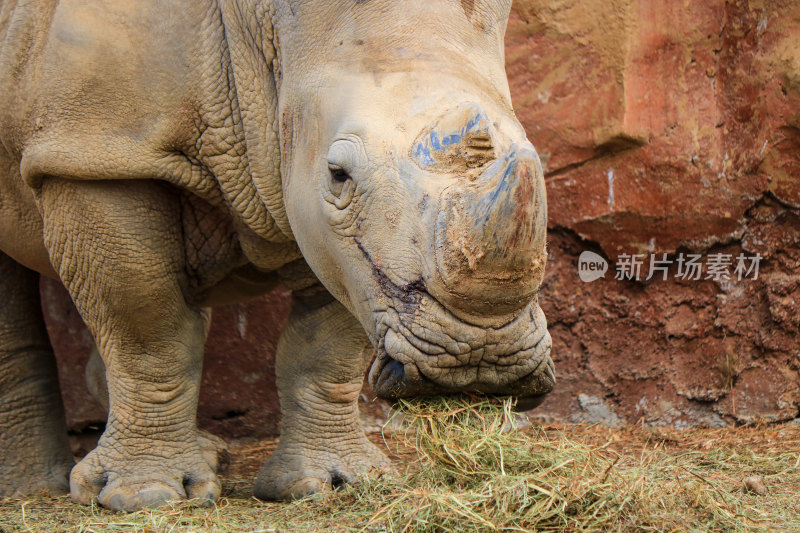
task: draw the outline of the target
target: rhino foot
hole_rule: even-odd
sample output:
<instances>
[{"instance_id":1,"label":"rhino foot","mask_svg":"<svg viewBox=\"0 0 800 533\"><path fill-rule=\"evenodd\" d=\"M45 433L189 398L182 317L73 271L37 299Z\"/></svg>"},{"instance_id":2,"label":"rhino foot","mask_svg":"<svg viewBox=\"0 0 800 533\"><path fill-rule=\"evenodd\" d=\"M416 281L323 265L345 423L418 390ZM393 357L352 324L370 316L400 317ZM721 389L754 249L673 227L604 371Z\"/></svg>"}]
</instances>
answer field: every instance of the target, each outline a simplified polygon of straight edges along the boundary
<instances>
[{"instance_id":1,"label":"rhino foot","mask_svg":"<svg viewBox=\"0 0 800 533\"><path fill-rule=\"evenodd\" d=\"M0 497L22 497L45 491L52 495L68 493L68 479L75 462L70 452L65 425L58 395L57 383L44 383L53 386L54 391L37 390L39 383L32 380L10 390L3 390L0 378ZM25 398L28 404L21 408L19 398Z\"/></svg>"},{"instance_id":2,"label":"rhino foot","mask_svg":"<svg viewBox=\"0 0 800 533\"><path fill-rule=\"evenodd\" d=\"M0 479L0 498L15 497L21 497L46 492L51 495L67 494L68 490L68 481L71 470L75 462L70 458L63 459L55 457L55 460L37 464L28 464L25 469L18 472L4 472Z\"/></svg>"},{"instance_id":3,"label":"rhino foot","mask_svg":"<svg viewBox=\"0 0 800 533\"><path fill-rule=\"evenodd\" d=\"M352 482L372 469L388 467L390 463L387 457L369 441L360 426L358 402L366 367L371 358L372 350L361 325L339 302L330 297L326 303L294 293L289 322L280 339L276 356L276 379L281 403L282 427L278 447L262 468L255 483L254 494L264 500L288 500Z\"/></svg>"},{"instance_id":4,"label":"rhino foot","mask_svg":"<svg viewBox=\"0 0 800 533\"><path fill-rule=\"evenodd\" d=\"M46 490L54 495L67 492L69 473L75 463L70 451L54 355L48 339L40 308L39 277L0 252L0 497L26 496Z\"/></svg>"},{"instance_id":5,"label":"rhino foot","mask_svg":"<svg viewBox=\"0 0 800 533\"><path fill-rule=\"evenodd\" d=\"M220 484L199 443L200 438L190 439L186 442L158 442L156 446L150 441L136 447L104 436L97 447L91 452L73 469L70 479L71 498L77 503L88 505L94 501L107 508L118 511L132 511L147 507L156 507L171 501L190 499L196 500L203 505L211 505L220 495Z\"/></svg>"},{"instance_id":6,"label":"rhino foot","mask_svg":"<svg viewBox=\"0 0 800 533\"><path fill-rule=\"evenodd\" d=\"M85 381L92 397L108 412L109 400L105 365L95 344L90 353L90 357L85 369ZM198 444L206 461L214 472L219 474L226 472L230 464L230 454L226 442L222 439L206 431L198 430Z\"/></svg>"},{"instance_id":7,"label":"rhino foot","mask_svg":"<svg viewBox=\"0 0 800 533\"><path fill-rule=\"evenodd\" d=\"M264 500L288 500L301 498L325 490L338 488L345 484L355 483L363 475L391 469L391 462L381 451L364 437L362 432L360 444L352 450L349 449L342 454L321 451L301 453L279 448L262 467L255 482L254 493L257 498ZM337 447L328 442L329 449L333 450ZM354 446L349 442L348 447Z\"/></svg>"}]
</instances>

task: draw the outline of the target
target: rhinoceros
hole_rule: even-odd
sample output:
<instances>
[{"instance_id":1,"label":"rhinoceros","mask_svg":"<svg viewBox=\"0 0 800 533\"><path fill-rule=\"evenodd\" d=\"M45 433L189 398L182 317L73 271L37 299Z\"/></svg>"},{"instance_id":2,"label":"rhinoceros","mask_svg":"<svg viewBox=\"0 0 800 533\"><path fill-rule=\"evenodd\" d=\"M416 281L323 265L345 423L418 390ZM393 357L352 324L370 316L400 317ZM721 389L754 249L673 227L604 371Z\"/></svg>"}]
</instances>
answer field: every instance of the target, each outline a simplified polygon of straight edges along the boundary
<instances>
[{"instance_id":1,"label":"rhinoceros","mask_svg":"<svg viewBox=\"0 0 800 533\"><path fill-rule=\"evenodd\" d=\"M359 428L357 402L365 374L379 397L394 399L466 392L517 397L522 404L536 405L555 385L551 342L537 297L546 263L546 200L541 162L513 111L505 69L503 41L511 0L39 0L34 2L0 1L0 301L0 494L69 489L73 500L125 511L185 498L216 499L221 489L195 421L204 344L212 306L254 298L282 284L292 290L291 317L278 345L276 375L282 413L280 444L258 474L254 495L271 500L296 497L342 483L389 461ZM52 349L43 324L38 292L40 274L63 282L92 334L104 362L109 400L107 426L96 448L76 465L70 456Z\"/></svg>"}]
</instances>

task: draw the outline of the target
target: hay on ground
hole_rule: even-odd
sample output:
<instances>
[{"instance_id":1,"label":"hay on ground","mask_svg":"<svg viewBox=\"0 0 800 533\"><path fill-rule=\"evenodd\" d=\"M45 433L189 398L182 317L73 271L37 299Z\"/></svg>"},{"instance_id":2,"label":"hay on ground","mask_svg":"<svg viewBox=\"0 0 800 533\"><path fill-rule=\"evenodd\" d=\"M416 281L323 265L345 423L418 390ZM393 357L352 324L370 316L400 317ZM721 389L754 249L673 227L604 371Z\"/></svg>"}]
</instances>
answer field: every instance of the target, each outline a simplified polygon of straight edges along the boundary
<instances>
[{"instance_id":1,"label":"hay on ground","mask_svg":"<svg viewBox=\"0 0 800 533\"><path fill-rule=\"evenodd\" d=\"M399 404L402 429L386 437L396 451L413 459L398 465L397 473L373 473L360 483L289 504L266 503L240 496L249 480L227 480L228 495L216 508L206 509L184 504L126 515L73 505L64 497L0 502L0 531L332 531L451 532L518 531L766 531L800 531L800 427L767 428L769 445L759 446L758 432L745 429L710 430L684 433L636 428L609 429L580 426L553 431L536 426L516 428L518 418L509 401L501 404L457 398ZM743 481L759 475L764 491L749 490Z\"/></svg>"}]
</instances>

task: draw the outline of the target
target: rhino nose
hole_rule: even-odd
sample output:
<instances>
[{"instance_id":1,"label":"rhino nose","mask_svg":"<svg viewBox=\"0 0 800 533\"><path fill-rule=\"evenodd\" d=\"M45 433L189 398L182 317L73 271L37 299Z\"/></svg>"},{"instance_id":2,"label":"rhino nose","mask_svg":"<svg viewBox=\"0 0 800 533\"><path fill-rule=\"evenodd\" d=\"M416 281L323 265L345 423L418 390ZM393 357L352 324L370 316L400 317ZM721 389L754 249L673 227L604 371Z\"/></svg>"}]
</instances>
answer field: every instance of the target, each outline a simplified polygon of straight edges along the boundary
<instances>
[{"instance_id":1,"label":"rhino nose","mask_svg":"<svg viewBox=\"0 0 800 533\"><path fill-rule=\"evenodd\" d=\"M447 387L436 383L417 372L415 378L410 379L405 370L405 365L394 359L388 358L384 363L370 370L370 384L378 397L389 400L395 400L402 398L423 397L458 394L467 392L501 398L511 396L517 399L517 410L530 410L541 405L552 390L555 383L555 375L551 368L552 362L547 365L544 372L535 372L504 386L475 385L458 388Z\"/></svg>"}]
</instances>

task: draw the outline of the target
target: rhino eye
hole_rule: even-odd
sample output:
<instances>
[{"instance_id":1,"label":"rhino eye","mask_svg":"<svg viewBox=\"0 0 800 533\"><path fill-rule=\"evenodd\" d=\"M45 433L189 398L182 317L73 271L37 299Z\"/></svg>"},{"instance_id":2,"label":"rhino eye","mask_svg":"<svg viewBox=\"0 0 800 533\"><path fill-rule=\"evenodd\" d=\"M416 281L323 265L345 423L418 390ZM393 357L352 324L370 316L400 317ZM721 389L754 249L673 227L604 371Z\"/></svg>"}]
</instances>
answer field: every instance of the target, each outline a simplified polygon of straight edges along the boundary
<instances>
[{"instance_id":1,"label":"rhino eye","mask_svg":"<svg viewBox=\"0 0 800 533\"><path fill-rule=\"evenodd\" d=\"M353 198L356 188L352 173L363 167L364 161L363 150L359 149L357 142L350 139L340 139L333 142L329 149L326 159L329 176L327 186L324 193L330 203L335 204L338 209L344 209Z\"/></svg>"},{"instance_id":2,"label":"rhino eye","mask_svg":"<svg viewBox=\"0 0 800 533\"><path fill-rule=\"evenodd\" d=\"M347 172L340 168L330 168L331 176L334 182L343 183L351 178Z\"/></svg>"},{"instance_id":3,"label":"rhino eye","mask_svg":"<svg viewBox=\"0 0 800 533\"><path fill-rule=\"evenodd\" d=\"M331 179L329 184L329 188L332 194L337 197L341 197L347 182L351 180L350 176L343 168L333 165L329 165L330 175Z\"/></svg>"}]
</instances>

